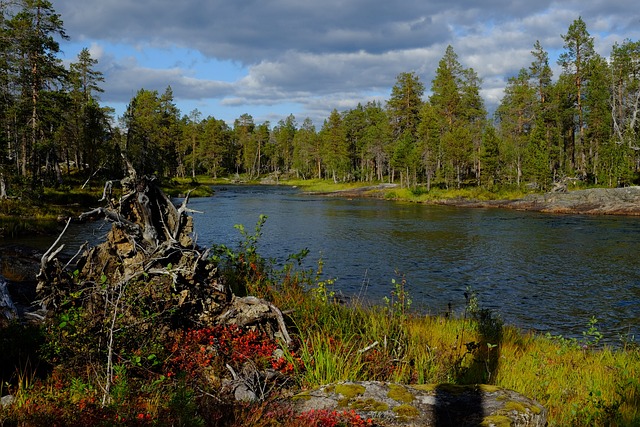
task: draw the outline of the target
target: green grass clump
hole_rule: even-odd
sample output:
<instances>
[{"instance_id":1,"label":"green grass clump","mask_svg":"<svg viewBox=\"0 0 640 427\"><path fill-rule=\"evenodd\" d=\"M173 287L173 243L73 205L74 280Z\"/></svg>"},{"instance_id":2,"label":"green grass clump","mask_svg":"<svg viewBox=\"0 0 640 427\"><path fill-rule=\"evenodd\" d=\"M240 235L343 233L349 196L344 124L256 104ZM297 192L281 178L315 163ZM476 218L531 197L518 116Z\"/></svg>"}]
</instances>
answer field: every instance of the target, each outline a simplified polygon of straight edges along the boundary
<instances>
[{"instance_id":1,"label":"green grass clump","mask_svg":"<svg viewBox=\"0 0 640 427\"><path fill-rule=\"evenodd\" d=\"M505 188L499 189L489 189L482 187L467 187L459 189L449 189L431 188L428 192L424 186L414 188L396 188L385 192L384 197L391 200L409 201L417 203L430 203L445 200L454 200L459 199L473 201L506 200L520 199L527 194L521 190Z\"/></svg>"}]
</instances>

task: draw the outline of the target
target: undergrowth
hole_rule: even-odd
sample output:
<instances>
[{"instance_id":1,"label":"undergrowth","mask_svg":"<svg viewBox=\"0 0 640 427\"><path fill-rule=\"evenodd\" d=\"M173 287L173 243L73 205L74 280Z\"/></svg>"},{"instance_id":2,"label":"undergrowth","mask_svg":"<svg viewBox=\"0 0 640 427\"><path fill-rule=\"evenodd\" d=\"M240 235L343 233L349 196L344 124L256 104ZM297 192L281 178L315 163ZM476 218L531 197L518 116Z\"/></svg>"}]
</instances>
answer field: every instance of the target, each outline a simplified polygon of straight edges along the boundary
<instances>
[{"instance_id":1,"label":"undergrowth","mask_svg":"<svg viewBox=\"0 0 640 427\"><path fill-rule=\"evenodd\" d=\"M253 233L240 228L244 241L238 248L214 247L212 261L237 292L265 298L285 312L294 343L290 348L257 332L233 327L191 328L163 334L163 341L139 343L137 334L121 348L127 350L115 357L109 399L104 399L104 355L95 351L103 337L82 338L76 332L90 333L88 326L75 323L83 318L73 306L51 326L38 331L38 340L24 341L24 328L18 324L1 331L2 349L10 345L24 346L24 350L4 355L2 361L13 370L3 372L0 394L13 396L13 403L0 408L0 426L35 425L60 425L301 426L362 426L375 424L350 412L328 411L294 414L285 399L299 391L342 380L366 381L372 380L414 384L448 383L459 384L487 383L514 390L532 398L547 407L549 426L613 426L640 425L640 349L633 341L620 348L604 347L596 319L585 321L585 335L580 339L536 335L504 325L497 314L483 308L472 288L459 297L467 304L462 315L424 316L411 311L411 299L404 278L390 280L388 298L374 305L355 299L345 301L337 297L332 279L323 276L321 260L317 269L303 270L300 264L307 251L292 255L286 265L278 266L260 256L256 247L266 217L261 217ZM257 379L259 392L252 402L237 402L229 388L229 371L238 372L249 367L277 372L270 379Z\"/></svg>"}]
</instances>

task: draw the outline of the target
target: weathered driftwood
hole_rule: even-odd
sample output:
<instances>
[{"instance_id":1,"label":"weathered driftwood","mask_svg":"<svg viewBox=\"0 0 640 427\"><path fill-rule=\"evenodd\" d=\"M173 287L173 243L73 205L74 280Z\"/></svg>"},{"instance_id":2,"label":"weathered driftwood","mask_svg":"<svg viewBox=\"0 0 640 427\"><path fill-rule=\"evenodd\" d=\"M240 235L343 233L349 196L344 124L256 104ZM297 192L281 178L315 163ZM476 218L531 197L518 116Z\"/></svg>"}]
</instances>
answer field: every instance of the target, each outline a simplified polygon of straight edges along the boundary
<instances>
[{"instance_id":1,"label":"weathered driftwood","mask_svg":"<svg viewBox=\"0 0 640 427\"><path fill-rule=\"evenodd\" d=\"M242 327L258 328L282 338L287 345L291 343L282 314L272 303L253 297L235 298L220 277L214 265L208 258L209 250L203 250L196 245L192 236L193 231L192 210L187 207L188 195L177 208L158 186L155 177L138 177L131 167L129 176L119 181L123 194L117 199L113 197L114 182L108 182L105 186L102 199L107 205L81 215L81 219L100 216L112 222L112 227L103 243L85 251L78 257L75 278L58 261L56 256L61 249L56 243L43 255L37 290L43 305L54 311L61 306L71 292L89 294L84 299L89 309L103 310L117 290L129 284L140 284L151 289L165 289L173 296L170 308L165 301L162 310L172 311L184 323L193 325L236 324Z\"/></svg>"}]
</instances>

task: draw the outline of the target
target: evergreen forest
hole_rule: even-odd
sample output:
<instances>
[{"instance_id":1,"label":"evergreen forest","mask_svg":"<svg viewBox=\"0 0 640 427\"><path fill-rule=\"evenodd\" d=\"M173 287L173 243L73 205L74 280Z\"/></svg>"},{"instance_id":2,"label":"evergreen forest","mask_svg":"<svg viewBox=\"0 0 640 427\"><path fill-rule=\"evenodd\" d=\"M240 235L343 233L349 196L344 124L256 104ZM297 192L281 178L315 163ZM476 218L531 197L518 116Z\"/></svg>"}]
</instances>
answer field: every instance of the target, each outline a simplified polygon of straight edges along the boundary
<instances>
[{"instance_id":1,"label":"evergreen forest","mask_svg":"<svg viewBox=\"0 0 640 427\"><path fill-rule=\"evenodd\" d=\"M0 198L16 197L42 187L60 186L68 176L120 178L123 153L140 174L154 174L160 178L240 176L250 181L266 176L303 179L320 178L341 182L394 182L409 188L456 188L480 186L490 190L508 186L547 190L561 180L577 180L586 184L613 187L637 184L640 179L640 41L625 40L612 46L608 59L599 55L582 18L575 19L561 37L565 44L557 62L561 74L554 77L548 53L540 42L532 40L531 64L508 79L500 106L490 115L481 96L482 79L474 69L463 66L452 46L446 48L430 83L411 70L398 75L386 101L367 102L345 111L333 110L318 129L310 117L301 120L291 115L276 123L256 123L250 114L243 114L231 124L194 110L185 114L176 106L170 85L162 92L140 88L130 101L123 117L115 118L113 109L101 105L100 96L104 79L88 49L83 49L71 65L63 66L59 41L68 38L61 17L47 0L20 0L0 3Z\"/></svg>"}]
</instances>

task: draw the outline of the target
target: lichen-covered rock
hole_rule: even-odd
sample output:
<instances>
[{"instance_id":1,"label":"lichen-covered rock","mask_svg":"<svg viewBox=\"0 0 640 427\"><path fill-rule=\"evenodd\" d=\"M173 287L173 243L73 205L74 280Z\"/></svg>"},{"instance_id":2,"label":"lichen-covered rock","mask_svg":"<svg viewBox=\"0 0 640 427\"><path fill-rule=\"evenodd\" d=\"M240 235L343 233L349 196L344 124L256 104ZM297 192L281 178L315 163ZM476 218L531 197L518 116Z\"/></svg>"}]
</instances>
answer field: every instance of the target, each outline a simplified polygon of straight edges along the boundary
<instances>
[{"instance_id":1,"label":"lichen-covered rock","mask_svg":"<svg viewBox=\"0 0 640 427\"><path fill-rule=\"evenodd\" d=\"M371 419L385 426L435 426L442 427L487 426L542 427L546 425L546 410L538 403L513 391L490 385L453 385L447 384L405 385L377 382L345 382L323 386L318 389L301 393L294 397L294 409L300 413L316 410L354 411L363 417Z\"/></svg>"},{"instance_id":2,"label":"lichen-covered rock","mask_svg":"<svg viewBox=\"0 0 640 427\"><path fill-rule=\"evenodd\" d=\"M551 192L543 194L531 194L521 199L513 200L490 200L484 201L460 199L441 200L437 203L448 205L453 205L465 207L491 207L550 213L599 215L625 215L636 216L640 215L640 186L620 188L598 188L560 192Z\"/></svg>"}]
</instances>

